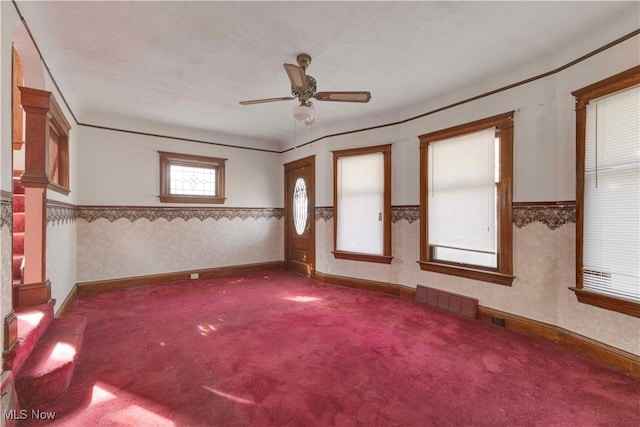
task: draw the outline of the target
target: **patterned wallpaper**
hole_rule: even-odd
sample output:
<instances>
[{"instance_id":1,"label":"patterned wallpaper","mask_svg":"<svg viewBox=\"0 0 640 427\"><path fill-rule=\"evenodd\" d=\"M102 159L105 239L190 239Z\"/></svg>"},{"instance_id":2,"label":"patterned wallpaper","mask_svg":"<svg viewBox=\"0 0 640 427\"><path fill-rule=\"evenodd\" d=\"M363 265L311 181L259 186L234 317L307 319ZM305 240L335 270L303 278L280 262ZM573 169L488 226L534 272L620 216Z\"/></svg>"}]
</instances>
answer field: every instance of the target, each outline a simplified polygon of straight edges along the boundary
<instances>
[{"instance_id":1,"label":"patterned wallpaper","mask_svg":"<svg viewBox=\"0 0 640 427\"><path fill-rule=\"evenodd\" d=\"M322 220L327 221L333 219L334 215L334 211L333 207L316 207L315 210L315 215L316 221Z\"/></svg>"},{"instance_id":2,"label":"patterned wallpaper","mask_svg":"<svg viewBox=\"0 0 640 427\"><path fill-rule=\"evenodd\" d=\"M513 223L517 228L521 228L534 222L539 222L544 224L553 230L563 225L576 222L576 217L575 204L571 203L557 204L555 205L531 203L533 204L520 204L513 206ZM420 210L419 206L397 206L391 208L392 223L396 223L400 221L406 221L410 224L420 220ZM316 222L321 219L326 221L333 219L334 213L333 207L320 207L316 209Z\"/></svg>"},{"instance_id":3,"label":"patterned wallpaper","mask_svg":"<svg viewBox=\"0 0 640 427\"><path fill-rule=\"evenodd\" d=\"M196 218L200 220L209 219L219 220L225 218L230 220L238 218L243 220L248 219L257 219L261 218L268 219L275 218L280 220L283 216L283 208L193 208L171 207L78 207L77 217L85 220L91 222L101 219L105 219L111 222L121 219L127 219L132 222L141 219L146 219L152 222L161 218L170 221L179 218L186 221L190 219Z\"/></svg>"},{"instance_id":4,"label":"patterned wallpaper","mask_svg":"<svg viewBox=\"0 0 640 427\"><path fill-rule=\"evenodd\" d=\"M513 207L512 221L517 228L521 228L534 222L539 222L544 224L553 230L565 224L576 222L576 207L574 203L568 204L546 205L543 204L519 205Z\"/></svg>"},{"instance_id":5,"label":"patterned wallpaper","mask_svg":"<svg viewBox=\"0 0 640 427\"><path fill-rule=\"evenodd\" d=\"M11 232L12 229L12 212L13 206L11 200L7 200L1 199L0 202L0 228L8 227Z\"/></svg>"},{"instance_id":6,"label":"patterned wallpaper","mask_svg":"<svg viewBox=\"0 0 640 427\"><path fill-rule=\"evenodd\" d=\"M420 217L420 210L419 206L401 206L397 207L391 207L391 219L392 223L396 223L403 220L408 222L410 224L414 222L419 221Z\"/></svg>"},{"instance_id":7,"label":"patterned wallpaper","mask_svg":"<svg viewBox=\"0 0 640 427\"><path fill-rule=\"evenodd\" d=\"M142 218L152 221L162 218L169 221L179 218L186 221L195 218L202 220L209 218L216 220L224 218L231 220L236 218L245 219L273 218L280 219L284 216L284 208L194 208L160 207L76 207L48 204L47 209L47 222L55 225L70 222L74 222L79 218L91 222L101 219L105 219L111 222L121 219L127 219L132 222ZM513 207L513 223L518 229L535 222L543 223L553 230L563 225L576 222L575 204L569 203L552 205L531 203L533 204L518 204ZM392 223L406 221L410 224L420 220L420 210L418 206L396 206L391 209ZM2 200L1 207L1 226L11 226L11 202ZM317 207L315 213L317 221L322 220L327 221L334 218L334 207Z\"/></svg>"},{"instance_id":8,"label":"patterned wallpaper","mask_svg":"<svg viewBox=\"0 0 640 427\"><path fill-rule=\"evenodd\" d=\"M57 205L51 204L47 204L47 224L58 225L75 222L78 216L78 209L74 207Z\"/></svg>"}]
</instances>

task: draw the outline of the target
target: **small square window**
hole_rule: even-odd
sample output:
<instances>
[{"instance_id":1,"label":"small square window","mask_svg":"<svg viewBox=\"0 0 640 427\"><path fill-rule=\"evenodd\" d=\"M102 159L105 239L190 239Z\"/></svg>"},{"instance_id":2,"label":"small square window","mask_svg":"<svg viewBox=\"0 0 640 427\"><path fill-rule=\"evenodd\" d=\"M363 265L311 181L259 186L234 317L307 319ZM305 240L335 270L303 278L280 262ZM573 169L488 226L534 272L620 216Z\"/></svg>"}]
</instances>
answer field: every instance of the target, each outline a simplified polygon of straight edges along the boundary
<instances>
[{"instance_id":1,"label":"small square window","mask_svg":"<svg viewBox=\"0 0 640 427\"><path fill-rule=\"evenodd\" d=\"M165 152L160 152L160 202L187 203L204 203L221 204L225 202L224 191L224 172L226 159Z\"/></svg>"}]
</instances>

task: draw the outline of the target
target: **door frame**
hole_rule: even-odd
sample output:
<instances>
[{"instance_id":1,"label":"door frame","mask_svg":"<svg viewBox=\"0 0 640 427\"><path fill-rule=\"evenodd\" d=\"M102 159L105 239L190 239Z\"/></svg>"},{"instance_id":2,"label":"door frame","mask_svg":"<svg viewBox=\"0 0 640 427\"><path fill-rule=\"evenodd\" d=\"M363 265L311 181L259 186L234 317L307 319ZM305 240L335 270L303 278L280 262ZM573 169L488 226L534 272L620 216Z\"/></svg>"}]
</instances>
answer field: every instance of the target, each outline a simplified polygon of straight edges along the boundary
<instances>
[{"instance_id":1,"label":"door frame","mask_svg":"<svg viewBox=\"0 0 640 427\"><path fill-rule=\"evenodd\" d=\"M292 219L292 201L290 197L294 188L290 188L288 176L291 172L305 166L309 167L309 171L310 179L307 183L308 207L308 213L307 222L309 229L309 239L310 243L307 252L307 258L309 267L309 277L315 278L316 264L315 221L315 154L307 157L284 164L284 241L284 267L289 270L291 260L289 256L290 242L291 237L289 224Z\"/></svg>"}]
</instances>

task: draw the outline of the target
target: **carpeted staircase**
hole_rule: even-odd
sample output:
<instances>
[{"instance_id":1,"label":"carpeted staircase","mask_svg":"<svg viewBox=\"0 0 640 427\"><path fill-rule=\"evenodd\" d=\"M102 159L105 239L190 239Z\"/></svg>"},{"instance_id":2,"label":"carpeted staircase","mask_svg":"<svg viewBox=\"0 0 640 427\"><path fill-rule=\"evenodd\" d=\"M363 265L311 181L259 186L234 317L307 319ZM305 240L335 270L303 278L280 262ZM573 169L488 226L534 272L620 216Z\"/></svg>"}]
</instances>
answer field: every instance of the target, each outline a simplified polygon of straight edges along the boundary
<instances>
[{"instance_id":1,"label":"carpeted staircase","mask_svg":"<svg viewBox=\"0 0 640 427\"><path fill-rule=\"evenodd\" d=\"M18 322L18 340L14 347L4 355L4 370L13 370L16 389L21 408L32 408L39 404L55 398L66 391L71 381L78 354L82 343L87 321L85 316L68 316L60 318L54 318L53 310L56 300L51 300L49 303L16 310Z\"/></svg>"},{"instance_id":2,"label":"carpeted staircase","mask_svg":"<svg viewBox=\"0 0 640 427\"><path fill-rule=\"evenodd\" d=\"M4 353L4 364L3 369L12 371L15 379L15 385L21 409L33 408L42 403L57 397L66 391L70 384L79 351L82 343L87 321L85 316L68 316L60 318L54 318L55 299L47 303L24 308L16 309L18 335L16 344L8 351ZM24 255L24 190L18 180L14 180L13 248L13 277L14 295L22 282L21 266Z\"/></svg>"},{"instance_id":3,"label":"carpeted staircase","mask_svg":"<svg viewBox=\"0 0 640 427\"><path fill-rule=\"evenodd\" d=\"M13 273L13 301L17 301L17 288L22 282L22 265L24 257L25 217L25 191L19 180L14 178L13 181L13 246L12 269Z\"/></svg>"}]
</instances>

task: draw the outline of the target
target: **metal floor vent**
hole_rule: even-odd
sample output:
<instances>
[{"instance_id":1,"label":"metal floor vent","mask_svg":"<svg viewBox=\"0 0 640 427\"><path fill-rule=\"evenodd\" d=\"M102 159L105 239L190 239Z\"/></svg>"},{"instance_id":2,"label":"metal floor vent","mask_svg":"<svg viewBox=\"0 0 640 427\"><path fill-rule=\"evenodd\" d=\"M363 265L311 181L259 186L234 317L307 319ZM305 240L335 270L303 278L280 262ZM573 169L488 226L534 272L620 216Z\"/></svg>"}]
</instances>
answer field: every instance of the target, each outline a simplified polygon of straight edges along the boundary
<instances>
[{"instance_id":1,"label":"metal floor vent","mask_svg":"<svg viewBox=\"0 0 640 427\"><path fill-rule=\"evenodd\" d=\"M421 303L457 314L474 319L477 319L477 313L478 301L477 299L464 296L421 285L417 285L416 294L416 301Z\"/></svg>"}]
</instances>

